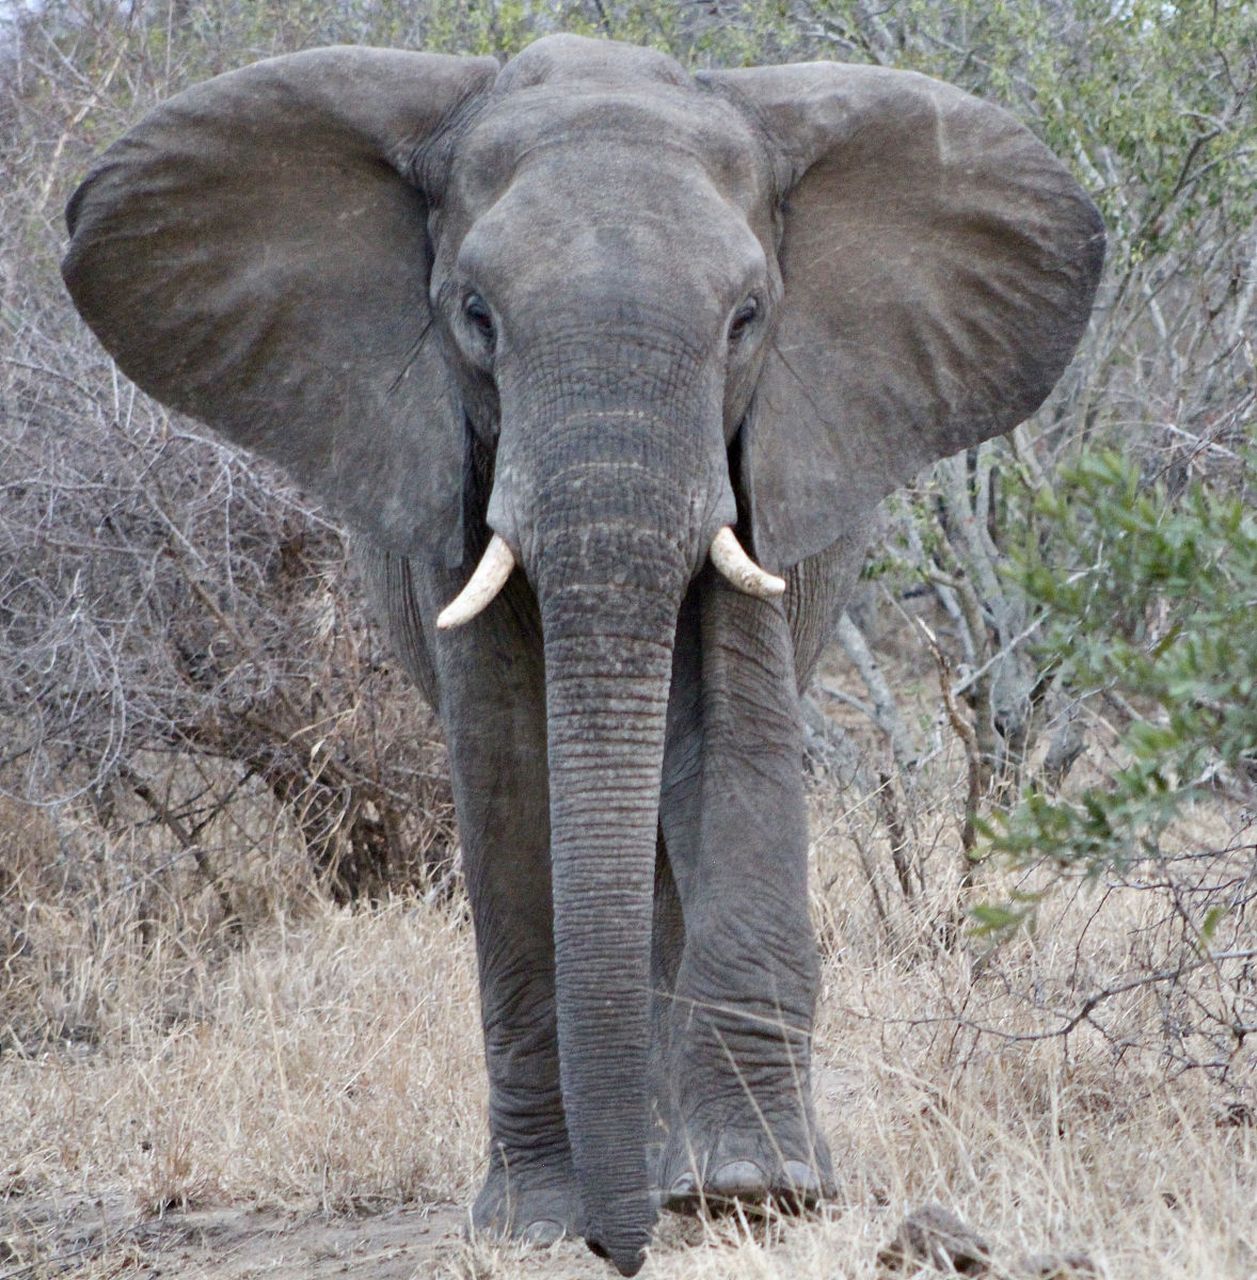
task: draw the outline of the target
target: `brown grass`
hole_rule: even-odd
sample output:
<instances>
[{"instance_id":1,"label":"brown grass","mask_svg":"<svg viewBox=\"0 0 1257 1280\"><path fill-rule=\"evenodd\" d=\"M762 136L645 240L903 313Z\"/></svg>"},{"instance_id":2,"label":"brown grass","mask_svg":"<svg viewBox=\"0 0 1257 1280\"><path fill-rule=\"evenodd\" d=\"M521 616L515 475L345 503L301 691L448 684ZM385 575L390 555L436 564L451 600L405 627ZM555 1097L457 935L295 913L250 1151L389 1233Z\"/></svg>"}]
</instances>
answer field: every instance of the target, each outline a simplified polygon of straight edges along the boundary
<instances>
[{"instance_id":1,"label":"brown grass","mask_svg":"<svg viewBox=\"0 0 1257 1280\"><path fill-rule=\"evenodd\" d=\"M1 988L11 1050L0 1059L0 1259L34 1267L101 1231L75 1264L85 1276L114 1276L167 1257L180 1222L233 1205L294 1215L325 1230L357 1220L360 1239L409 1229L396 1212L466 1202L474 1190L483 1148L484 1095L471 938L461 905L399 901L351 914L307 896L298 912L274 898L272 917L235 944L211 926L212 903L155 904L141 884L53 884L54 833L46 821L12 809L4 813L9 868L25 866L25 919ZM826 791L814 799L817 916L826 959L817 1041L819 1111L843 1180L839 1202L812 1222L664 1222L648 1274L660 1277L858 1277L875 1275L875 1255L905 1211L931 1199L952 1207L991 1241L1001 1267L1043 1250L1086 1250L1112 1278L1251 1277L1256 1269L1257 1129L1227 1122L1226 1103L1251 1096L1255 1070L1251 1049L1221 1081L1201 1070L1175 1074L1161 1037L1166 993L1149 984L1106 1001L1103 1020L1062 1037L1023 1039L1058 1026L1049 1010L1074 1006L1096 983L1128 970L1159 905L1141 891L1080 892L1058 906L1037 939L1022 939L985 958L979 940L943 947L928 922L946 919L955 902L954 880L880 925L852 849L854 814ZM360 1274L483 1277L603 1275L602 1265L569 1243L546 1255L460 1242L448 1233L387 1272L364 1265ZM285 1254L274 1238L244 1235L194 1255L204 1276L263 1274ZM944 831L938 857L956 842ZM55 1038L31 1038L39 1024Z\"/></svg>"}]
</instances>

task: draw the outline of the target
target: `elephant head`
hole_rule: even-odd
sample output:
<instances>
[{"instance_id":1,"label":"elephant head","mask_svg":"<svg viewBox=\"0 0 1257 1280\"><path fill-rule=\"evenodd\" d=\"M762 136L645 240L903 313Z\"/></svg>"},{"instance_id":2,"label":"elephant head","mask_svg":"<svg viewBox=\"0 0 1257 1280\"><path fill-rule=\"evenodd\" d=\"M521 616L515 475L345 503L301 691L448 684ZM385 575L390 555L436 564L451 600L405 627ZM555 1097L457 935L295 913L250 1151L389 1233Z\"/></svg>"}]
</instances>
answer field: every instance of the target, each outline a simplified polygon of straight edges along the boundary
<instances>
[{"instance_id":1,"label":"elephant head","mask_svg":"<svg viewBox=\"0 0 1257 1280\"><path fill-rule=\"evenodd\" d=\"M71 200L65 278L78 308L126 373L152 394L283 465L376 544L471 579L440 625L467 623L518 564L538 599L545 649L559 1035L563 1096L590 1241L631 1274L653 1221L645 1160L650 904L671 654L681 599L708 556L742 589L771 596L790 567L857 529L883 495L931 460L1009 429L1036 409L1066 365L1088 317L1104 249L1098 214L1053 155L1004 112L920 74L827 63L690 74L663 54L609 42L550 36L509 62L357 48L315 50L262 62L195 87L158 108L107 152ZM491 459L492 487L475 491L471 455Z\"/></svg>"}]
</instances>

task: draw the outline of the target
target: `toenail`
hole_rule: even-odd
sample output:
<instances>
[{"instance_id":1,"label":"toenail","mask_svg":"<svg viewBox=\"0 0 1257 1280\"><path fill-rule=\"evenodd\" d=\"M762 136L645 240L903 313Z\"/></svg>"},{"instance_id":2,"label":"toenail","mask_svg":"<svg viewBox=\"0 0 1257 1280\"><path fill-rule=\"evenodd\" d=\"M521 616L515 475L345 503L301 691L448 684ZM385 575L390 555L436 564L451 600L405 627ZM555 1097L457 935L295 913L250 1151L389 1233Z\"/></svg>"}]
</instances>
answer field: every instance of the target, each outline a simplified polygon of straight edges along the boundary
<instances>
[{"instance_id":1,"label":"toenail","mask_svg":"<svg viewBox=\"0 0 1257 1280\"><path fill-rule=\"evenodd\" d=\"M788 1188L803 1193L811 1195L819 1195L821 1190L819 1179L815 1171L808 1165L801 1161L795 1160L789 1160L784 1163L783 1168L784 1179Z\"/></svg>"},{"instance_id":2,"label":"toenail","mask_svg":"<svg viewBox=\"0 0 1257 1280\"><path fill-rule=\"evenodd\" d=\"M815 1207L824 1195L818 1173L803 1161L789 1160L782 1165L782 1186L775 1188L776 1196L783 1207L797 1212Z\"/></svg>"},{"instance_id":3,"label":"toenail","mask_svg":"<svg viewBox=\"0 0 1257 1280\"><path fill-rule=\"evenodd\" d=\"M547 1219L540 1219L529 1224L521 1234L521 1240L527 1243L542 1246L548 1246L561 1239L566 1234L564 1226L558 1221Z\"/></svg>"},{"instance_id":4,"label":"toenail","mask_svg":"<svg viewBox=\"0 0 1257 1280\"><path fill-rule=\"evenodd\" d=\"M718 1169L710 1180L709 1187L713 1194L725 1197L761 1197L766 1189L766 1179L763 1170L754 1162L742 1159L729 1162Z\"/></svg>"}]
</instances>

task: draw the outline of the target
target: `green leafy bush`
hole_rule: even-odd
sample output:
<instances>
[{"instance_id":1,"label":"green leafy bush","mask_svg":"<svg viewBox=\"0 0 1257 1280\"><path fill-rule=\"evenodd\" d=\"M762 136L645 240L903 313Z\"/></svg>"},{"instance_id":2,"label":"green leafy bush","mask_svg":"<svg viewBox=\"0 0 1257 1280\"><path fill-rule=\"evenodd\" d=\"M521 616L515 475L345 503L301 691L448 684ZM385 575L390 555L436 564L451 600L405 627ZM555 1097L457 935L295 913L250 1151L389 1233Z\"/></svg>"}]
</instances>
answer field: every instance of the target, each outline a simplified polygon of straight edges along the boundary
<instances>
[{"instance_id":1,"label":"green leafy bush","mask_svg":"<svg viewBox=\"0 0 1257 1280\"><path fill-rule=\"evenodd\" d=\"M1053 797L1033 788L1013 811L986 824L990 850L1021 862L1041 857L1090 875L1159 853L1167 828L1193 798L1222 791L1247 804L1257 795L1257 526L1244 472L1222 485L1197 479L1172 501L1164 479L1146 482L1132 459L1107 449L1085 453L1038 497L1038 510L1058 531L1050 562L1036 544L1025 553L1016 576L1026 594L1046 611L1041 659L1085 705L1105 700L1127 720L1118 745L1128 761L1107 779L1071 797Z\"/></svg>"}]
</instances>

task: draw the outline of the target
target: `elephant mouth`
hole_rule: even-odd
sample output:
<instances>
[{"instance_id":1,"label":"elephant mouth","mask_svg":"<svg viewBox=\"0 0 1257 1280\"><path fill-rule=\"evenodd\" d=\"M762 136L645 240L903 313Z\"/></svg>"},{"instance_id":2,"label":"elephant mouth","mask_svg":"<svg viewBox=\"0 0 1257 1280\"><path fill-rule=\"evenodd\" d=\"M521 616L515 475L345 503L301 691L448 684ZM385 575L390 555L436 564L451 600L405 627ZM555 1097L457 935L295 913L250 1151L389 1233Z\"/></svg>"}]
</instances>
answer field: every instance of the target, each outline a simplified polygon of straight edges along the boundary
<instances>
[{"instance_id":1,"label":"elephant mouth","mask_svg":"<svg viewBox=\"0 0 1257 1280\"><path fill-rule=\"evenodd\" d=\"M486 608L502 589L516 564L515 556L507 542L499 534L494 534L473 574L461 592L439 613L437 627L446 630L460 626L472 620ZM784 579L763 569L748 555L730 526L726 525L719 529L712 541L708 554L713 566L738 590L760 599L776 599L783 595L786 585Z\"/></svg>"}]
</instances>

